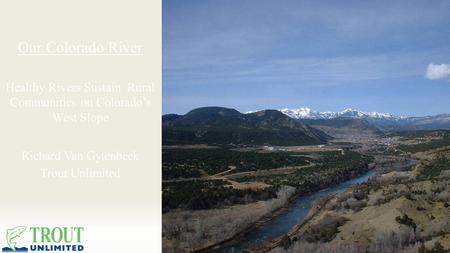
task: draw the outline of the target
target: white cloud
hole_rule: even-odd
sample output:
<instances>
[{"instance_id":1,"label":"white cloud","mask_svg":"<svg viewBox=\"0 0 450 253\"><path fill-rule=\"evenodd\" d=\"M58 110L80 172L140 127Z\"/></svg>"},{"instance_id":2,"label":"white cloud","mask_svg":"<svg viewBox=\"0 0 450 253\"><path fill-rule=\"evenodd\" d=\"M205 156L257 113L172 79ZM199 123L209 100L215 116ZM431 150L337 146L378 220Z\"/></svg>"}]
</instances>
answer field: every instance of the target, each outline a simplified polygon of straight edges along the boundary
<instances>
[{"instance_id":1,"label":"white cloud","mask_svg":"<svg viewBox=\"0 0 450 253\"><path fill-rule=\"evenodd\" d=\"M434 64L432 63L428 65L425 77L431 80L436 80L450 78L450 64Z\"/></svg>"}]
</instances>

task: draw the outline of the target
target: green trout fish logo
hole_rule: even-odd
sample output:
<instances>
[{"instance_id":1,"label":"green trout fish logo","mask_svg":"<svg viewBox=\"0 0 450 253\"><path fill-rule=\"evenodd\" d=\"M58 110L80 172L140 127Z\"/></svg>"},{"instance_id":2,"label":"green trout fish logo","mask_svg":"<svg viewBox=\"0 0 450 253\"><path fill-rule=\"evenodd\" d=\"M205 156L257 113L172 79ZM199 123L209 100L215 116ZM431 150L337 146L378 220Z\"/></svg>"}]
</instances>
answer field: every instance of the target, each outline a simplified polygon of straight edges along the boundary
<instances>
[{"instance_id":1,"label":"green trout fish logo","mask_svg":"<svg viewBox=\"0 0 450 253\"><path fill-rule=\"evenodd\" d=\"M20 238L27 228L26 226L18 226L11 229L7 229L6 234L6 240L10 251L6 251L7 252L15 252L17 251L16 247L17 243L14 241L19 238ZM20 251L24 251L22 247ZM3 252L5 252L5 248L4 250L3 248Z\"/></svg>"},{"instance_id":2,"label":"green trout fish logo","mask_svg":"<svg viewBox=\"0 0 450 253\"><path fill-rule=\"evenodd\" d=\"M46 252L67 251L84 251L85 248L82 242L82 234L84 231L84 227L57 227L35 226L18 226L6 230L6 243L5 247L1 248L1 253L11 252L16 253L34 251ZM23 247L27 240L29 240L27 247Z\"/></svg>"}]
</instances>

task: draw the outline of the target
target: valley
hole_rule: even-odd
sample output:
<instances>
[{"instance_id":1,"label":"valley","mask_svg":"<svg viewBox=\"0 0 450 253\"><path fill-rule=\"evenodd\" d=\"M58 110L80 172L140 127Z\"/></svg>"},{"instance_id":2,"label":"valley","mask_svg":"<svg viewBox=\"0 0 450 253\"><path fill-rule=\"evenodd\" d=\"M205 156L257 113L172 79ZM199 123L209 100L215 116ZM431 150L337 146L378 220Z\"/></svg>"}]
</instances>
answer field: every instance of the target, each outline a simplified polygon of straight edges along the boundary
<instances>
[{"instance_id":1,"label":"valley","mask_svg":"<svg viewBox=\"0 0 450 253\"><path fill-rule=\"evenodd\" d=\"M441 246L448 249L450 245L446 221L450 216L450 208L445 207L448 200L448 167L450 131L442 130L388 131L373 124L366 118L296 119L276 110L268 110L247 114L240 113L236 110L218 107L207 107L194 110L185 115L163 115L163 186L163 252L401 252L427 252ZM431 222L436 224L432 231L426 227Z\"/></svg>"},{"instance_id":2,"label":"valley","mask_svg":"<svg viewBox=\"0 0 450 253\"><path fill-rule=\"evenodd\" d=\"M409 133L400 138L398 149L403 152L402 156L408 157L418 162L410 170L385 164L379 172L366 183L350 188L344 193L332 195L316 202L315 206L320 206L320 210L316 212L310 212L307 220L298 224L297 229L293 230L279 241L278 245L271 243L265 251L274 252L447 252L450 247L450 231L449 227L450 209L449 187L450 155L448 142L449 138L449 131L429 131L431 132ZM401 142L408 143L415 142L415 144L406 145Z\"/></svg>"}]
</instances>

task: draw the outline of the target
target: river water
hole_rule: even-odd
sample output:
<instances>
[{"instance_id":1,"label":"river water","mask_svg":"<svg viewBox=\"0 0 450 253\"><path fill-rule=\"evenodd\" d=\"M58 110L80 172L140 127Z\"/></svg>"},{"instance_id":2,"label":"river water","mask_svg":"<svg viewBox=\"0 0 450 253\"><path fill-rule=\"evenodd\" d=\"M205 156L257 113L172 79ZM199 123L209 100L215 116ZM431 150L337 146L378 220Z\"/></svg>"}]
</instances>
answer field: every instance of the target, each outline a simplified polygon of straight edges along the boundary
<instances>
[{"instance_id":1,"label":"river water","mask_svg":"<svg viewBox=\"0 0 450 253\"><path fill-rule=\"evenodd\" d=\"M257 230L253 231L237 242L231 245L228 245L217 249L213 249L207 252L221 253L240 252L255 246L267 240L273 239L288 233L294 225L298 224L305 218L309 211L312 203L318 199L334 192L336 193L343 192L350 187L367 181L374 173L374 171L370 171L357 177L321 191L299 197L290 205L288 211L277 216Z\"/></svg>"},{"instance_id":2,"label":"river water","mask_svg":"<svg viewBox=\"0 0 450 253\"><path fill-rule=\"evenodd\" d=\"M276 238L286 234L297 224L301 223L308 213L313 202L320 198L332 193L340 193L355 185L366 182L375 173L372 169L371 171L352 179L343 182L335 186L311 194L298 197L289 207L288 211L275 217L270 221L266 223L260 228L250 233L240 240L232 244L208 251L208 252L219 253L233 253L240 252L258 245L258 244L268 240ZM416 164L416 160L407 160L406 163L395 167L399 170L403 170L415 165Z\"/></svg>"}]
</instances>

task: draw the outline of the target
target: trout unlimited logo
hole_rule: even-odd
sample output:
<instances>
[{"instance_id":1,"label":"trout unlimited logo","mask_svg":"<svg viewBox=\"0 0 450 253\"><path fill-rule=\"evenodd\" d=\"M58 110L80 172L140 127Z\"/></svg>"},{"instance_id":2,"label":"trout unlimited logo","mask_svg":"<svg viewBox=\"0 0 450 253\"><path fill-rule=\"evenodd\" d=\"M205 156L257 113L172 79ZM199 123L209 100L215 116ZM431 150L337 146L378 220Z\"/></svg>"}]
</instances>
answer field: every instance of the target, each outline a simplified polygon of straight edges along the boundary
<instances>
[{"instance_id":1,"label":"trout unlimited logo","mask_svg":"<svg viewBox=\"0 0 450 253\"><path fill-rule=\"evenodd\" d=\"M43 252L80 251L84 251L84 246L82 240L82 235L84 231L84 227L34 227L18 226L7 230L6 231L6 241L7 247L2 247L2 252L18 252L39 251Z\"/></svg>"}]
</instances>

